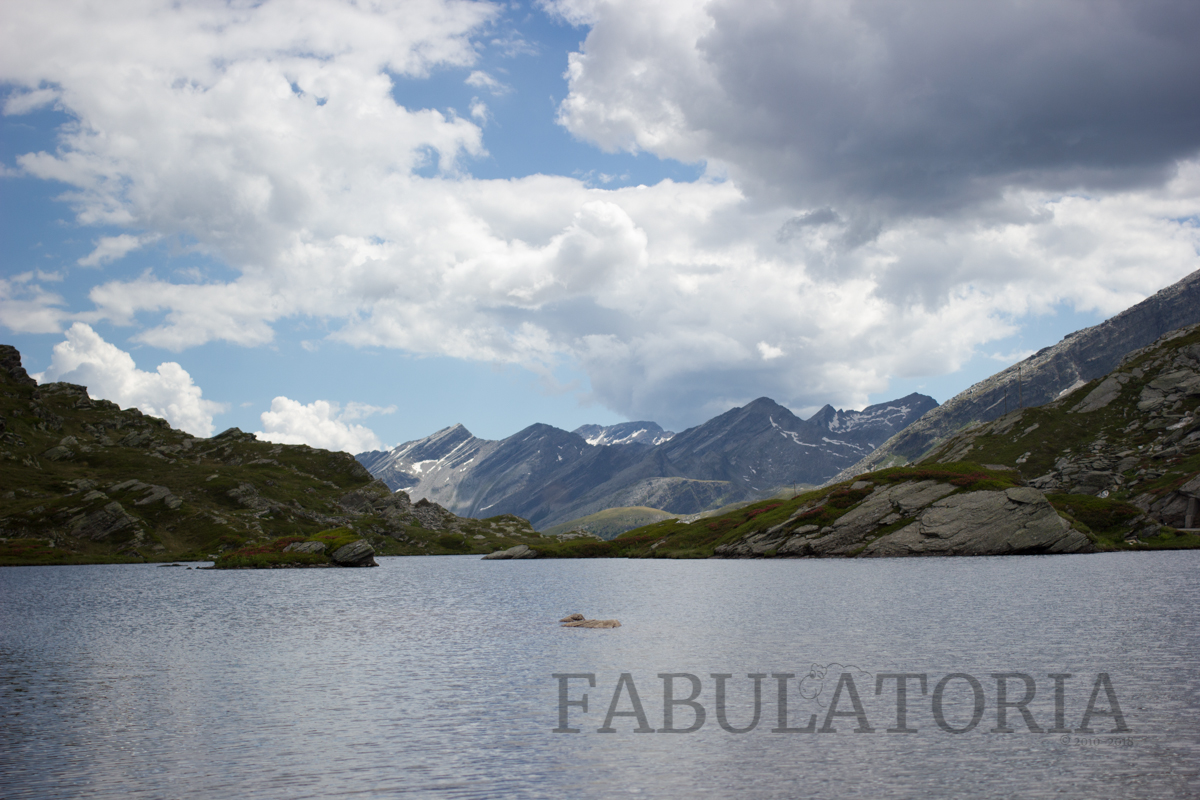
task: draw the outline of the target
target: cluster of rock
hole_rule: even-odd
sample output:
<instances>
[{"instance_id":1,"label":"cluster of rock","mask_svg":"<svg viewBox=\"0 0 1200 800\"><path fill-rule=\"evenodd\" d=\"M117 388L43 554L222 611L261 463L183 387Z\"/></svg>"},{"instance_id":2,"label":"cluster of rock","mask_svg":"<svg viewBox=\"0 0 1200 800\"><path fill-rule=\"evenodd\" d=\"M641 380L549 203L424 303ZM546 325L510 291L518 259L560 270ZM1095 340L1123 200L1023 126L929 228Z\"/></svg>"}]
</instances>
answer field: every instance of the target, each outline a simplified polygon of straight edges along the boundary
<instances>
[{"instance_id":1,"label":"cluster of rock","mask_svg":"<svg viewBox=\"0 0 1200 800\"><path fill-rule=\"evenodd\" d=\"M1141 359L1151 347L1136 351L1125 359L1126 363L1141 360L1140 366L1110 375L1070 411L1074 413L1089 413L1106 407L1116 399L1124 387L1132 382L1142 384L1137 399L1138 416L1121 433L1128 436L1156 432L1154 440L1136 449L1122 446L1122 441L1108 442L1107 437L1099 436L1088 454L1063 456L1056 464L1053 471L1030 482L1040 487L1075 493L1105 494L1124 489L1131 494L1131 502L1161 523L1184 529L1194 528L1200 516L1200 475L1195 476L1175 490L1161 495L1138 491L1139 485L1159 480L1166 470L1153 465L1200 454L1200 419L1196 415L1195 399L1200 397L1200 343L1170 349L1170 341L1200 331L1200 326L1188 326L1165 337L1153 347L1161 352L1148 359ZM1148 456L1151 466L1141 466Z\"/></svg>"},{"instance_id":2,"label":"cluster of rock","mask_svg":"<svg viewBox=\"0 0 1200 800\"><path fill-rule=\"evenodd\" d=\"M820 500L800 507L785 522L714 549L717 557L857 557L993 555L1094 552L1095 548L1087 536L1073 529L1038 491L1027 487L961 492L951 483L934 480L913 480L894 483L855 482L849 490L862 498L829 525L821 526L804 522L820 510Z\"/></svg>"},{"instance_id":3,"label":"cluster of rock","mask_svg":"<svg viewBox=\"0 0 1200 800\"><path fill-rule=\"evenodd\" d=\"M373 567L378 565L374 558L375 550L366 539L360 539L340 547L329 554L330 561L334 566L349 567ZM283 552L288 553L324 554L327 547L324 542L316 541L295 542L287 546Z\"/></svg>"}]
</instances>

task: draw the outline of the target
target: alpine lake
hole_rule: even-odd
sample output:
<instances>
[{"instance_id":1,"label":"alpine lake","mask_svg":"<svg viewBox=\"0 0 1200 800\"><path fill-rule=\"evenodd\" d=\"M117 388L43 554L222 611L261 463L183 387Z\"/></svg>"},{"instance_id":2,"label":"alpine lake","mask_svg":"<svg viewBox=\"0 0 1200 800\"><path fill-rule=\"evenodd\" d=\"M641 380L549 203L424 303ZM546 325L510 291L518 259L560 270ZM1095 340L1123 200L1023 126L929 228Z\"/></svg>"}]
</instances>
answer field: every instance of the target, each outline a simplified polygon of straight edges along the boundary
<instances>
[{"instance_id":1,"label":"alpine lake","mask_svg":"<svg viewBox=\"0 0 1200 800\"><path fill-rule=\"evenodd\" d=\"M379 568L222 571L145 564L0 568L0 795L6 798L709 798L1200 798L1200 551L1158 551L1065 556L842 560L484 560L468 556L379 558ZM622 622L614 629L562 628L558 620L572 613Z\"/></svg>"}]
</instances>

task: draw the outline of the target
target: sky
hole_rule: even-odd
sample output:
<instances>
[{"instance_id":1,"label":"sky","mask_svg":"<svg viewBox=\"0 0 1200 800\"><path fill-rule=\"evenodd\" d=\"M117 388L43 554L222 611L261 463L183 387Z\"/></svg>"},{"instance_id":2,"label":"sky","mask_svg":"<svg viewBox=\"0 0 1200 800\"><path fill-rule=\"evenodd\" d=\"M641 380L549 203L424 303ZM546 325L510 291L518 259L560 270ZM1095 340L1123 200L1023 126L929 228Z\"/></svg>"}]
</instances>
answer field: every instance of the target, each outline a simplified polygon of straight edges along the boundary
<instances>
[{"instance_id":1,"label":"sky","mask_svg":"<svg viewBox=\"0 0 1200 800\"><path fill-rule=\"evenodd\" d=\"M29 372L156 415L200 437L235 426L269 440L357 452L393 446L460 422L481 438L504 438L537 421L565 428L646 419L679 431L764 395L807 417L825 404L856 409L919 391L942 401L1070 332L1099 322L1200 268L1200 3L1189 0L997 0L993 3L722 0L367 1L0 0L0 341L18 346Z\"/></svg>"}]
</instances>

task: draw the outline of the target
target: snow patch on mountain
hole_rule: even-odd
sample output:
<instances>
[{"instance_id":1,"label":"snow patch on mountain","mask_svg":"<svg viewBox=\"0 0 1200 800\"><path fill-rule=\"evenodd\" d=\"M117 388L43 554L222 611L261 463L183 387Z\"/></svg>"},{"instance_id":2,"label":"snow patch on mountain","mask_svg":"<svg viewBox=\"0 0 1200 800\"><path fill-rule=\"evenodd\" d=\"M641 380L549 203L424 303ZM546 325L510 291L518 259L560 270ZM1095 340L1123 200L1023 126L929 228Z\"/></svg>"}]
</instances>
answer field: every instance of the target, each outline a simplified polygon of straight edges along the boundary
<instances>
[{"instance_id":1,"label":"snow patch on mountain","mask_svg":"<svg viewBox=\"0 0 1200 800\"><path fill-rule=\"evenodd\" d=\"M663 430L657 423L646 421L633 421L609 426L585 425L572 431L583 438L591 446L607 446L637 444L655 446L667 442L675 436L675 432Z\"/></svg>"}]
</instances>

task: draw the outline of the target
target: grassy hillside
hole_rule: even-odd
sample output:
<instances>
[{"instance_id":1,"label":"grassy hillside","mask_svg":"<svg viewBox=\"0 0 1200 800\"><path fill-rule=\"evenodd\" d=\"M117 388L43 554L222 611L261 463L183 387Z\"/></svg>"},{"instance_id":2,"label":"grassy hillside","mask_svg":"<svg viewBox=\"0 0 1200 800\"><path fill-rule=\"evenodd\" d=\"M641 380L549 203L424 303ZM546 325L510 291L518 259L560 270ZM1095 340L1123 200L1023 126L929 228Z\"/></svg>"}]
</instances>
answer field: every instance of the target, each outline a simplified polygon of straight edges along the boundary
<instances>
[{"instance_id":1,"label":"grassy hillside","mask_svg":"<svg viewBox=\"0 0 1200 800\"><path fill-rule=\"evenodd\" d=\"M509 516L476 521L459 518L431 503L411 504L405 495L391 493L348 454L256 441L253 436L234 429L204 440L174 429L165 421L88 396L84 387L57 382L38 387L22 371L15 349L5 347L0 370L0 565L91 563L154 560L206 559L213 555L268 546L282 538L310 540L337 528L369 541L380 555L482 553L541 540L524 520Z\"/></svg>"},{"instance_id":2,"label":"grassy hillside","mask_svg":"<svg viewBox=\"0 0 1200 800\"><path fill-rule=\"evenodd\" d=\"M609 540L626 531L668 519L674 519L680 516L658 509L643 507L625 507L609 509L558 525L547 528L541 532L545 535L552 536L578 531L590 533L604 540Z\"/></svg>"}]
</instances>

